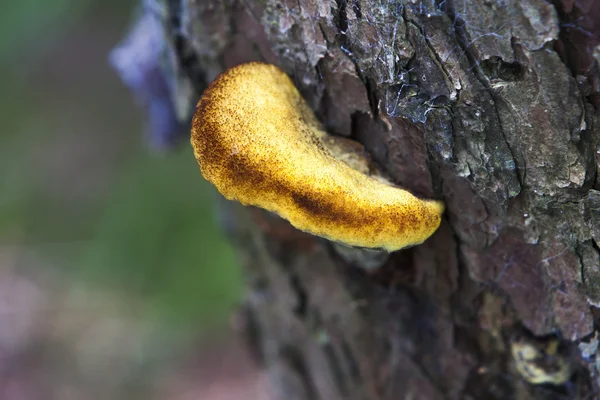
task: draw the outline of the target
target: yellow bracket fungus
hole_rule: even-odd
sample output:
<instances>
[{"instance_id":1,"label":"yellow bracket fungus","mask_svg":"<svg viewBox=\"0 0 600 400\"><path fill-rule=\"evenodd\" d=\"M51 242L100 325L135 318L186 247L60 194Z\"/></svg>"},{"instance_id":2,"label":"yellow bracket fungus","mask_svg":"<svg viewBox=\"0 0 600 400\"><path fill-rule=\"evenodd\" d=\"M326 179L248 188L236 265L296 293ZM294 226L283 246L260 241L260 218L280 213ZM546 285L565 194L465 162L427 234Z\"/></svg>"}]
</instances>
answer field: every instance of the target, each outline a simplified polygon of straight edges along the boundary
<instances>
[{"instance_id":1,"label":"yellow bracket fungus","mask_svg":"<svg viewBox=\"0 0 600 400\"><path fill-rule=\"evenodd\" d=\"M231 68L218 77L204 92L199 102L193 119L191 141L202 175L209 181L228 199L263 208L278 214L299 229L330 240L357 247L376 248L392 251L421 243L434 233L439 226L444 207L440 201L419 199L407 191L391 185L379 174L369 175L368 161L353 149L352 143L361 148L359 144L348 139L337 138L326 133L288 76L276 66L254 62Z\"/></svg>"},{"instance_id":2,"label":"yellow bracket fungus","mask_svg":"<svg viewBox=\"0 0 600 400\"><path fill-rule=\"evenodd\" d=\"M557 339L552 339L545 342L541 340L536 340L522 338L511 343L511 351L515 364L517 370L525 380L533 384L544 384L561 385L566 383L570 378L572 374L571 366L565 354L561 354L560 343Z\"/></svg>"}]
</instances>

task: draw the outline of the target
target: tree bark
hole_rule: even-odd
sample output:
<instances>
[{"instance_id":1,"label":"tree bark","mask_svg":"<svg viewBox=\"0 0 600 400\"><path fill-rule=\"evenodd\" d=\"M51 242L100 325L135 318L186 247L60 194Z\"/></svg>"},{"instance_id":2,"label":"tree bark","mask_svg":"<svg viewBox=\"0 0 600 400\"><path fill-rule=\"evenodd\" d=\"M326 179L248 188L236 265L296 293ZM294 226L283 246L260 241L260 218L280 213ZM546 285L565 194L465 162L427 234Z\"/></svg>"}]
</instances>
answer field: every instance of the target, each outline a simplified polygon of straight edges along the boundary
<instances>
[{"instance_id":1,"label":"tree bark","mask_svg":"<svg viewBox=\"0 0 600 400\"><path fill-rule=\"evenodd\" d=\"M425 198L442 198L448 207L440 229L421 246L392 253L379 269L361 268L361 260L348 261L331 243L295 230L286 222L263 211L224 202L224 223L237 246L248 281L246 308L249 336L280 398L334 400L600 398L596 329L600 296L600 184L597 173L600 162L599 69L600 2L580 0L442 0L195 0L165 0L143 10L161 20L167 76L179 121L188 119L203 88L225 69L245 61L260 60L280 65L289 74L329 132L358 140L397 184ZM550 378L556 384L534 384L511 353L519 342L540 350L557 343L557 351L546 350L535 362L536 374L552 375L555 367L569 365L570 379Z\"/></svg>"}]
</instances>

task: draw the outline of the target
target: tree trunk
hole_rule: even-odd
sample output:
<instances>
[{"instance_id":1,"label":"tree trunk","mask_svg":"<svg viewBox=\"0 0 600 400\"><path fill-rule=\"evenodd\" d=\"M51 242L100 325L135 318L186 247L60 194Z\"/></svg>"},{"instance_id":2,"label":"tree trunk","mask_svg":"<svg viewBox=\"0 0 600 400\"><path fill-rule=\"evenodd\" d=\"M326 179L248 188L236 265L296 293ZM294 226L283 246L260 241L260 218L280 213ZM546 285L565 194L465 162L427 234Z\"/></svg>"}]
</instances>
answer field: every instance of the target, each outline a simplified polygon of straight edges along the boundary
<instances>
[{"instance_id":1,"label":"tree trunk","mask_svg":"<svg viewBox=\"0 0 600 400\"><path fill-rule=\"evenodd\" d=\"M224 222L238 248L248 280L247 310L248 334L280 398L332 400L600 398L596 331L600 293L600 182L596 175L600 164L599 71L600 2L575 0L426 0L164 0L143 11L162 22L165 48L161 71L167 76L178 120L188 120L202 89L227 67L256 59L277 64L289 74L329 132L358 140L396 183L425 198L442 198L448 207L440 229L424 244L391 254L379 268L368 268L364 259L351 259L331 243L295 230L286 222L263 211L225 202ZM527 361L528 350L538 358Z\"/></svg>"}]
</instances>

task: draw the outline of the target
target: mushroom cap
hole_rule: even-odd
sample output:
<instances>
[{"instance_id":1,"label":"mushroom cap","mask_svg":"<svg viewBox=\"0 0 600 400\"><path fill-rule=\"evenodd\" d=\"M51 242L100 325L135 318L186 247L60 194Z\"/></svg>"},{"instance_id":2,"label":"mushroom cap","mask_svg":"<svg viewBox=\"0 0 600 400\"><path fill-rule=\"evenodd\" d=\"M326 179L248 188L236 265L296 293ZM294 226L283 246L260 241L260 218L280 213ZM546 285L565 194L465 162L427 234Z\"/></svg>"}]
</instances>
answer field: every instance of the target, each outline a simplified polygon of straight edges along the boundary
<instances>
[{"instance_id":1,"label":"mushroom cap","mask_svg":"<svg viewBox=\"0 0 600 400\"><path fill-rule=\"evenodd\" d=\"M330 150L326 142L332 137L325 132L289 77L276 66L255 62L234 67L221 74L204 92L199 102L193 119L191 141L202 175L209 181L228 199L269 210L288 220L296 228L330 240L358 247L379 248L391 251L422 243L438 228L444 208L443 202L417 198L406 190L393 186L353 168Z\"/></svg>"}]
</instances>

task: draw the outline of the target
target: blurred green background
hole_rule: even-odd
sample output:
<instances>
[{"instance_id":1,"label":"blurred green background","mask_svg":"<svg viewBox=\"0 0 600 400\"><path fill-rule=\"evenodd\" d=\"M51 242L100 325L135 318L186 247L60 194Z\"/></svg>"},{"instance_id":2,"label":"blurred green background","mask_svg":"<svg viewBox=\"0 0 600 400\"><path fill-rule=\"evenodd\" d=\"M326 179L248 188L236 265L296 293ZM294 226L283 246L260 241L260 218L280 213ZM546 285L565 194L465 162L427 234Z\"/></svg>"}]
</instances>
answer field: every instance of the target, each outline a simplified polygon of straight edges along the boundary
<instances>
[{"instance_id":1,"label":"blurred green background","mask_svg":"<svg viewBox=\"0 0 600 400\"><path fill-rule=\"evenodd\" d=\"M188 142L169 154L156 154L149 150L143 130L145 114L135 106L131 95L108 64L108 54L130 27L135 2L130 0L57 0L50 2L21 0L3 3L0 7L0 231L0 303L6 300L7 307L0 306L0 337L4 334L1 327L14 327L17 320L27 322L23 331L29 334L42 315L47 316L50 310L60 315L49 319L53 339L67 342L75 320L99 319L106 313L100 309L110 303L110 319L153 325L145 331L155 338L150 348L168 347L181 338L189 338L210 330L222 330L241 297L242 283L233 253L216 223L213 188L202 179ZM2 279L15 289L15 279L33 286L43 299L26 317L21 308L35 303L22 293L2 292ZM0 355L16 353L10 346L27 346L17 340L7 344L0 339ZM116 348L124 338L118 335L113 342ZM127 327L125 335L135 336L139 334ZM12 332L10 337L21 338L25 334Z\"/></svg>"},{"instance_id":2,"label":"blurred green background","mask_svg":"<svg viewBox=\"0 0 600 400\"><path fill-rule=\"evenodd\" d=\"M217 322L227 315L240 296L241 283L232 252L215 223L212 188L202 179L188 142L175 152L166 155L153 153L147 147L142 129L144 116L134 105L130 94L107 63L108 53L128 28L135 1L104 1L60 0L42 4L37 0L4 3L0 17L0 43L3 77L0 113L3 127L0 139L0 237L3 243L24 245L83 279L117 286L122 290L140 295L165 317L174 321Z\"/></svg>"}]
</instances>

